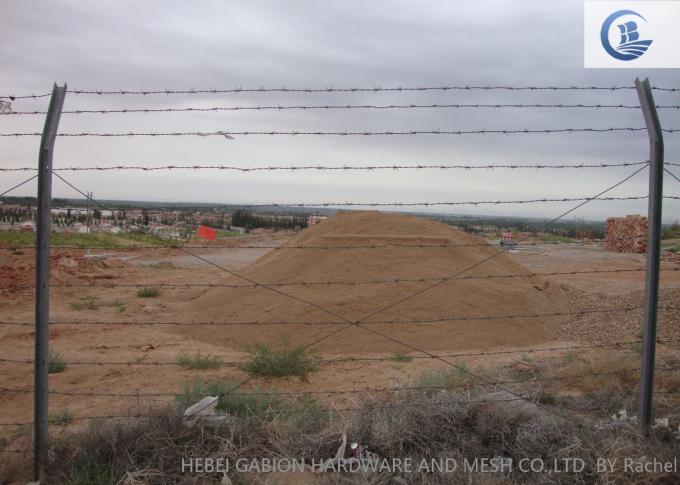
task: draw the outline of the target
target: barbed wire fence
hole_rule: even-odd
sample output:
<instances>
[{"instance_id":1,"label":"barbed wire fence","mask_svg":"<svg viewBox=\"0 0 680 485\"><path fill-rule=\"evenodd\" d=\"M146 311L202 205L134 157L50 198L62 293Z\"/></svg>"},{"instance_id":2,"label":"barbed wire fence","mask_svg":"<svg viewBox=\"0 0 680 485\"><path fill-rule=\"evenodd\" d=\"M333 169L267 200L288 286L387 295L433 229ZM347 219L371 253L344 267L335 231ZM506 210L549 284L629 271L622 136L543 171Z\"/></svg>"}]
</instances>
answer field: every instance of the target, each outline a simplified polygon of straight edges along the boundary
<instances>
[{"instance_id":1,"label":"barbed wire fence","mask_svg":"<svg viewBox=\"0 0 680 485\"><path fill-rule=\"evenodd\" d=\"M39 320L46 325L107 326L147 326L329 325L336 328L301 346L305 351L351 327L414 352L408 359L437 361L487 386L503 391L510 398L492 400L460 398L469 403L527 401L549 413L564 418L563 410L543 403L532 396L511 386L548 381L577 379L585 376L608 376L628 372L651 372L645 365L608 372L589 372L570 375L521 379L490 379L452 360L461 357L540 353L563 353L567 351L608 348L618 349L635 344L676 344L677 340L661 340L647 334L642 339L600 344L572 345L472 352L436 353L375 328L375 324L425 325L435 323L576 317L586 315L617 313L629 314L649 309L646 304L565 312L467 316L445 315L435 318L373 319L378 315L449 282L477 279L510 278L650 272L650 267L620 269L473 275L468 273L508 251L506 246L462 269L439 277L377 279L361 281L262 281L221 265L198 253L200 249L247 248L278 250L356 250L360 249L490 247L489 243L449 244L406 244L312 245L251 245L198 246L189 244L141 245L121 249L179 250L205 264L240 280L241 284L217 283L52 283L51 288L125 287L200 288L260 288L325 314L332 320L169 321L49 320L37 315L36 322L0 320L0 328L36 326L36 337L47 351L47 334L40 332ZM390 202L354 201L216 205L225 208L289 207L329 208L344 207L413 207L498 205L573 202L577 204L541 225L543 231L585 205L595 201L647 200L651 195L613 197L606 195L660 161L648 161L554 164L549 162L527 163L401 163L387 164L365 163L340 165L326 162L316 164L276 163L259 167L200 162L170 162L149 166L136 162L114 162L100 166L40 167L0 167L0 172L39 172L31 177L1 193L1 197L37 178L53 175L91 203L108 210L120 210L94 198L60 174L67 172L206 170L249 172L280 171L468 170L525 169L549 170L634 168L632 173L590 197L544 198L509 200ZM66 115L239 111L459 109L645 109L642 105L623 104L451 103L424 104L319 104L236 106L214 106L198 108L142 108L57 110ZM264 131L72 132L53 134L60 137L100 137L273 136L320 136L511 135L635 132L650 130L648 126L595 128L440 130L381 131ZM371 88L278 88L132 91L72 90L71 94L102 96L198 95L252 93L357 93L435 91L577 91L612 92L638 89L634 86L499 86L462 86ZM290 286L357 286L407 283L426 284L424 288L409 291L392 303L377 307L360 318L348 318L343 313L286 291ZM175 392L82 392L47 388L46 382L43 390L7 386L0 388L0 392L10 394L46 394L66 396L165 399L187 395ZM409 391L445 390L469 385L405 386L277 392L289 396L322 396ZM34 450L36 468L45 460L47 429L47 398L42 403L44 414L33 421L1 422L0 426L35 426ZM68 359L65 365L107 367L179 366L178 361L105 361ZM10 104L17 100L46 98L55 94L4 96L3 115L19 116L54 115L54 110L13 111ZM317 360L321 366L358 362L388 362L394 357L350 356ZM46 354L36 352L36 359L0 358L2 364L34 366L37 373L46 368ZM268 395L272 392L238 391L255 377L248 375L225 391L243 396ZM148 414L73 416L77 420L96 420L153 417ZM45 290L37 279L36 285L13 284L0 290L35 290L36 299ZM31 245L11 245L0 250L35 249L37 260L51 248ZM44 137L40 132L3 132L0 137ZM95 247L63 245L51 249L99 249ZM653 105L658 109L679 110L680 104ZM655 366L656 372L675 372L679 367ZM221 366L239 368L242 361L224 361ZM672 306L659 306L654 302L655 309L671 312L680 309ZM516 241L519 246L538 243L527 241L529 234ZM680 88L654 87L658 91L676 93ZM659 194L658 199L679 200L679 196ZM377 408L389 409L406 405L385 403ZM680 128L667 128L659 131L671 134L680 132ZM661 169L680 182L664 165L661 159ZM206 208L181 204L181 209ZM336 409L348 413L357 407ZM562 406L571 413L584 413ZM680 166L672 161L665 166ZM668 268L664 271L676 271L680 268Z\"/></svg>"}]
</instances>

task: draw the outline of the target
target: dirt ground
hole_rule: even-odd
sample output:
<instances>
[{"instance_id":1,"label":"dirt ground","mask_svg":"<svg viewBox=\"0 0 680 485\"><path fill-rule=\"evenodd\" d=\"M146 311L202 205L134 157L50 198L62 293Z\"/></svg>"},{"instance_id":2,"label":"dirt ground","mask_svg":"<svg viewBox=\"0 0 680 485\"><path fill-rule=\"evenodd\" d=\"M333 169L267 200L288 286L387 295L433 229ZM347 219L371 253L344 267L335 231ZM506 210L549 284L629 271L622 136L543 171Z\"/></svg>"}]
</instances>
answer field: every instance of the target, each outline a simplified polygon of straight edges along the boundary
<instances>
[{"instance_id":1,"label":"dirt ground","mask_svg":"<svg viewBox=\"0 0 680 485\"><path fill-rule=\"evenodd\" d=\"M49 375L51 391L129 394L125 397L50 395L50 411L68 409L76 416L116 415L129 409L172 400L170 396L144 397L149 393L176 393L197 378L237 382L247 375L233 364L246 358L248 345L287 338L292 344L307 345L360 318L372 323L366 326L410 344L411 349L353 325L309 348L322 360L347 357L389 358L397 353L423 356L412 347L441 354L453 354L452 360L472 367L513 363L523 354L458 355L486 351L525 350L613 342L638 338L641 310L572 316L461 320L465 317L577 312L594 309L619 309L641 305L644 272L560 275L536 277L484 278L447 281L427 290L440 277L454 274L497 253L499 247L467 246L481 240L432 221L396 216L378 225L375 212L350 219L330 219L295 238L263 236L229 241L230 246L271 246L278 249L209 247L188 249L191 254L179 249L95 250L53 250L52 269L50 346L69 363L63 372ZM274 387L280 390L325 391L407 385L424 372L443 368L445 364L432 359L416 358L407 362L392 360L324 363L306 378L252 378L242 389ZM644 255L606 253L600 244L527 245L501 255L464 273L475 276L644 268ZM33 360L33 289L33 251L0 250L0 359L22 361ZM24 389L27 393L0 391L0 422L30 422L32 418L32 364L2 361L2 388ZM680 309L680 287L680 263L664 260L659 339L680 339ZM186 370L175 364L179 353L218 354L226 364L219 370ZM251 285L228 271L237 271L253 282L264 284L312 282L384 281L365 285L284 285L267 288L181 287L186 284L221 285ZM373 245L448 245L444 247L370 248L346 250L310 249L282 249L287 246ZM174 285L179 287L161 286L158 298L138 298L138 286ZM330 395L324 399L339 407L351 406L355 395ZM261 325L205 325L206 322L267 321ZM399 321L438 319L445 316L453 320L434 323L393 323ZM373 311L420 292L415 296L372 316ZM659 344L659 353L678 351L676 345ZM398 282L394 279L432 278L426 281ZM273 324L281 320L318 324ZM61 324L61 322L93 322L89 325ZM638 355L628 351L634 366ZM0 435L14 432L5 426Z\"/></svg>"}]
</instances>

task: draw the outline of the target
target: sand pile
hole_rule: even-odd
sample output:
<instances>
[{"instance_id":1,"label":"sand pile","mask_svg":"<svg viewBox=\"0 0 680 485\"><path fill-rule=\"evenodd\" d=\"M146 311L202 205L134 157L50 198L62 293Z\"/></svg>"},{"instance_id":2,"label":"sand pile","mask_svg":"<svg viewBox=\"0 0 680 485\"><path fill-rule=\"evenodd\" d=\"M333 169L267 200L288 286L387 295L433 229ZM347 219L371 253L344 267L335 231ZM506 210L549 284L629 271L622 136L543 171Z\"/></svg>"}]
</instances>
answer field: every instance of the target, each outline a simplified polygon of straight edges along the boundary
<instances>
[{"instance_id":1,"label":"sand pile","mask_svg":"<svg viewBox=\"0 0 680 485\"><path fill-rule=\"evenodd\" d=\"M567 300L561 291L536 278L516 278L466 279L448 281L369 317L373 313L431 285L434 281L344 285L305 285L275 286L277 290L327 309L336 316L263 288L220 288L211 290L186 306L177 317L193 322L216 321L342 321L338 316L351 320L363 319L367 322L385 322L477 316L512 315L566 311ZM282 249L271 251L240 273L263 284L311 282L363 282L379 280L434 278L449 276L467 268L497 252L499 247L457 245L485 243L481 239L440 223L409 216L371 212L349 212L338 214L292 238L285 246L433 245L438 247L395 247L375 249ZM523 318L410 324L402 323L372 323L369 327L428 350L445 350L478 349L499 346L530 345L551 339L554 319ZM292 343L304 344L326 335L338 327L326 325L257 325L259 326L186 327L173 330L196 339L240 349L255 342L271 342L287 336ZM409 350L354 326L326 340L316 348L324 352L345 353L395 352ZM509 254L501 254L461 276L530 273ZM224 283L249 283L224 273Z\"/></svg>"}]
</instances>

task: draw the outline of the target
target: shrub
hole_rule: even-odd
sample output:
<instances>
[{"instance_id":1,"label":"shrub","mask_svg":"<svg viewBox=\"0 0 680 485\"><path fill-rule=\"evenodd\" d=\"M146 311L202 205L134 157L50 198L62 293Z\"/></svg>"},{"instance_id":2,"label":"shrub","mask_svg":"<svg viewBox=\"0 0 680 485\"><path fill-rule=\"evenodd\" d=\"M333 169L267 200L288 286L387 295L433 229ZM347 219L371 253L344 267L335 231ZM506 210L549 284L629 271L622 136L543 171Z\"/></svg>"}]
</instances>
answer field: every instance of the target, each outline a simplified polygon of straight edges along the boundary
<instances>
[{"instance_id":1,"label":"shrub","mask_svg":"<svg viewBox=\"0 0 680 485\"><path fill-rule=\"evenodd\" d=\"M88 454L81 455L78 460L72 463L67 483L74 485L107 485L113 482L109 467L105 461L101 458L98 452L92 455Z\"/></svg>"},{"instance_id":2,"label":"shrub","mask_svg":"<svg viewBox=\"0 0 680 485\"><path fill-rule=\"evenodd\" d=\"M403 353L396 353L392 355L391 360L395 362L401 362L399 363L405 362L409 362L413 360L413 357Z\"/></svg>"},{"instance_id":3,"label":"shrub","mask_svg":"<svg viewBox=\"0 0 680 485\"><path fill-rule=\"evenodd\" d=\"M54 413L50 413L48 417L48 423L55 425L67 425L72 421L74 417L72 412L69 409L65 408L60 411Z\"/></svg>"},{"instance_id":4,"label":"shrub","mask_svg":"<svg viewBox=\"0 0 680 485\"><path fill-rule=\"evenodd\" d=\"M137 292L137 296L142 298L157 297L161 294L159 288L155 287L146 287L139 289Z\"/></svg>"},{"instance_id":5,"label":"shrub","mask_svg":"<svg viewBox=\"0 0 680 485\"><path fill-rule=\"evenodd\" d=\"M257 344L253 347L249 349L250 355L245 364L241 368L253 375L275 377L280 377L294 375L304 377L307 373L316 369L316 364L312 355L306 351L303 347L289 347L286 342L282 342L279 346L275 347L268 346L267 344Z\"/></svg>"},{"instance_id":6,"label":"shrub","mask_svg":"<svg viewBox=\"0 0 680 485\"><path fill-rule=\"evenodd\" d=\"M52 374L55 373L60 373L65 370L66 365L65 361L63 357L60 353L50 350L49 349L48 358L48 373Z\"/></svg>"},{"instance_id":7,"label":"shrub","mask_svg":"<svg viewBox=\"0 0 680 485\"><path fill-rule=\"evenodd\" d=\"M189 385L183 385L182 394L176 397L176 402L185 408L194 404L206 396L218 396L218 403L216 408L219 412L244 416L266 413L271 417L278 411L286 410L285 404L278 391L272 390L260 393L260 391L251 391L247 394L242 394L235 389L239 384L232 382L206 382L198 378Z\"/></svg>"},{"instance_id":8,"label":"shrub","mask_svg":"<svg viewBox=\"0 0 680 485\"><path fill-rule=\"evenodd\" d=\"M424 392L428 393L437 392L438 388L445 389L468 388L472 388L484 383L486 379L485 372L481 369L477 369L472 373L468 373L468 366L464 363L459 363L456 368L452 368L431 372L424 372L416 381L417 387L433 388Z\"/></svg>"},{"instance_id":9,"label":"shrub","mask_svg":"<svg viewBox=\"0 0 680 485\"><path fill-rule=\"evenodd\" d=\"M75 310L96 310L99 308L99 304L96 302L96 298L89 296L83 297L80 301L71 303L71 307Z\"/></svg>"},{"instance_id":10,"label":"shrub","mask_svg":"<svg viewBox=\"0 0 680 485\"><path fill-rule=\"evenodd\" d=\"M185 353L180 354L177 358L177 363L185 369L217 369L221 367L221 361L220 357L213 355L201 355L200 351L193 355Z\"/></svg>"},{"instance_id":11,"label":"shrub","mask_svg":"<svg viewBox=\"0 0 680 485\"><path fill-rule=\"evenodd\" d=\"M630 350L634 352L639 354L641 352L642 348L643 333L640 329L636 335L636 337L632 337L627 339L627 343Z\"/></svg>"},{"instance_id":12,"label":"shrub","mask_svg":"<svg viewBox=\"0 0 680 485\"><path fill-rule=\"evenodd\" d=\"M226 425L214 428L199 426L187 429L181 422L181 413L172 408L152 410L148 419L102 421L54 442L48 458L48 483L94 484L115 483L189 483L181 465L187 456L218 456L228 460L291 457L319 463L335 455L345 432L348 443L356 442L384 457L397 457L417 462L450 458L458 463L478 457L502 457L517 463L522 459L541 457L545 463L562 462L566 452L583 460L584 470L563 469L558 479L547 469L542 472L524 471L517 466L473 475L462 466L450 471L434 467L405 474L368 471L356 479L357 483L584 483L677 483L678 472L636 473L621 466L609 471L597 471L597 459L624 461L624 457L652 457L661 462L671 462L680 452L680 442L668 431L655 428L647 439L639 439L636 424L623 422L615 426L598 427L596 416L567 415L567 419L533 406L531 412L518 412L517 407L505 402L479 404L465 401L463 394L444 392L431 397L418 393L403 393L386 403L376 399L357 402L357 412L344 414L338 423L328 420L293 426L282 426L254 415L234 416ZM231 468L227 473L231 483L248 483L274 477L239 474ZM350 483L344 477L331 472L320 478L332 483ZM295 482L295 475L282 477Z\"/></svg>"},{"instance_id":13,"label":"shrub","mask_svg":"<svg viewBox=\"0 0 680 485\"><path fill-rule=\"evenodd\" d=\"M125 301L117 299L112 302L111 305L116 308L119 313L123 313L126 309L126 305Z\"/></svg>"},{"instance_id":14,"label":"shrub","mask_svg":"<svg viewBox=\"0 0 680 485\"><path fill-rule=\"evenodd\" d=\"M144 265L146 268L155 269L174 269L175 265L170 261L161 261L161 262Z\"/></svg>"}]
</instances>

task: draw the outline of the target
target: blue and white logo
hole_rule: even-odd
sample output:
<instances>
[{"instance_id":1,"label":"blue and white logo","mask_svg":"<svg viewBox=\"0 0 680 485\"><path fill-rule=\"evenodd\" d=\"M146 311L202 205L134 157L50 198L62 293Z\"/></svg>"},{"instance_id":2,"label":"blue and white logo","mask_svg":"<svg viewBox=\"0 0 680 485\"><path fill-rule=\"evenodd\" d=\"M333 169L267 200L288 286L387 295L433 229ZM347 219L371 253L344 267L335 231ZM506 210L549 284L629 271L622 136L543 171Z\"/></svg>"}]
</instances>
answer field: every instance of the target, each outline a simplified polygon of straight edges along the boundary
<instances>
[{"instance_id":1,"label":"blue and white logo","mask_svg":"<svg viewBox=\"0 0 680 485\"><path fill-rule=\"evenodd\" d=\"M639 27L637 19L647 22L643 16L632 10L619 10L608 16L601 26L600 37L602 45L608 54L617 60L628 61L635 60L644 54L652 43L652 40L640 40L640 36ZM618 28L615 32L616 37L619 41L616 47L612 46L610 39L610 32L614 24Z\"/></svg>"}]
</instances>

